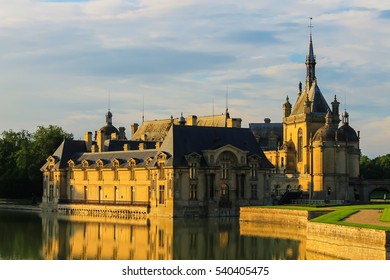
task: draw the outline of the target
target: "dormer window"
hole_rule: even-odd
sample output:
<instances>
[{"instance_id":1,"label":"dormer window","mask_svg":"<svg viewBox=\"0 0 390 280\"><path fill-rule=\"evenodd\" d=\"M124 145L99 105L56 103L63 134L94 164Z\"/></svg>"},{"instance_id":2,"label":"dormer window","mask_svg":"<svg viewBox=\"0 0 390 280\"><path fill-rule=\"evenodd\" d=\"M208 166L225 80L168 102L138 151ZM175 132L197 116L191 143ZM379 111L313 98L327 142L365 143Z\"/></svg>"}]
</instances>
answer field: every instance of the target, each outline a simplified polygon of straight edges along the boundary
<instances>
[{"instance_id":1,"label":"dormer window","mask_svg":"<svg viewBox=\"0 0 390 280\"><path fill-rule=\"evenodd\" d=\"M190 166L189 175L190 179L196 179L197 177L197 164L196 162L192 162L191 164L190 162Z\"/></svg>"}]
</instances>

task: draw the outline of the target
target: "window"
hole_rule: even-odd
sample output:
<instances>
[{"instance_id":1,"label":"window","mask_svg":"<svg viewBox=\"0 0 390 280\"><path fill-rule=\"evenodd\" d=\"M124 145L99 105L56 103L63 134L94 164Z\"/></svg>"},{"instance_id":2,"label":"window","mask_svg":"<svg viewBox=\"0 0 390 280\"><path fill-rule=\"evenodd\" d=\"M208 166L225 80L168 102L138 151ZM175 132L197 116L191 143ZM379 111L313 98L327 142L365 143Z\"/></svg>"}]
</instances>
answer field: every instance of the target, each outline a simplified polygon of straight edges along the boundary
<instances>
[{"instance_id":1,"label":"window","mask_svg":"<svg viewBox=\"0 0 390 280\"><path fill-rule=\"evenodd\" d=\"M84 177L84 180L88 180L88 173L86 169L84 169L84 175L83 173Z\"/></svg>"},{"instance_id":2,"label":"window","mask_svg":"<svg viewBox=\"0 0 390 280\"><path fill-rule=\"evenodd\" d=\"M229 164L227 162L223 162L221 165L221 179L228 179L229 174L228 173Z\"/></svg>"},{"instance_id":3,"label":"window","mask_svg":"<svg viewBox=\"0 0 390 280\"><path fill-rule=\"evenodd\" d=\"M192 200L196 200L197 198L197 185L195 184L191 184L190 187L189 199Z\"/></svg>"},{"instance_id":4,"label":"window","mask_svg":"<svg viewBox=\"0 0 390 280\"><path fill-rule=\"evenodd\" d=\"M164 164L165 163L160 163L159 166L159 178L160 180L164 180L165 179Z\"/></svg>"},{"instance_id":5,"label":"window","mask_svg":"<svg viewBox=\"0 0 390 280\"><path fill-rule=\"evenodd\" d=\"M257 199L257 185L252 185L251 188L251 199Z\"/></svg>"},{"instance_id":6,"label":"window","mask_svg":"<svg viewBox=\"0 0 390 280\"><path fill-rule=\"evenodd\" d=\"M50 185L49 190L49 201L52 201L54 197L54 186L52 185Z\"/></svg>"},{"instance_id":7,"label":"window","mask_svg":"<svg viewBox=\"0 0 390 280\"><path fill-rule=\"evenodd\" d=\"M192 163L190 164L189 177L191 179L196 179L197 175L196 173L197 163Z\"/></svg>"},{"instance_id":8,"label":"window","mask_svg":"<svg viewBox=\"0 0 390 280\"><path fill-rule=\"evenodd\" d=\"M49 171L49 180L52 181L54 180L54 175L53 166L48 167L50 168Z\"/></svg>"},{"instance_id":9,"label":"window","mask_svg":"<svg viewBox=\"0 0 390 280\"><path fill-rule=\"evenodd\" d=\"M119 176L118 171L116 168L114 171L114 180L117 181L119 180Z\"/></svg>"},{"instance_id":10,"label":"window","mask_svg":"<svg viewBox=\"0 0 390 280\"><path fill-rule=\"evenodd\" d=\"M131 167L130 172L130 180L135 180L135 172L134 167Z\"/></svg>"},{"instance_id":11,"label":"window","mask_svg":"<svg viewBox=\"0 0 390 280\"><path fill-rule=\"evenodd\" d=\"M256 179L257 177L257 164L255 163L251 163L250 166L250 175L251 179Z\"/></svg>"},{"instance_id":12,"label":"window","mask_svg":"<svg viewBox=\"0 0 390 280\"><path fill-rule=\"evenodd\" d=\"M284 157L281 157L281 167L284 167Z\"/></svg>"},{"instance_id":13,"label":"window","mask_svg":"<svg viewBox=\"0 0 390 280\"><path fill-rule=\"evenodd\" d=\"M302 162L303 158L302 159L303 153L302 155L303 151L303 141L302 130L301 127L298 131L298 143L297 160L298 162Z\"/></svg>"},{"instance_id":14,"label":"window","mask_svg":"<svg viewBox=\"0 0 390 280\"><path fill-rule=\"evenodd\" d=\"M74 172L72 168L70 168L69 171L70 174L69 175L71 180L74 179Z\"/></svg>"},{"instance_id":15,"label":"window","mask_svg":"<svg viewBox=\"0 0 390 280\"><path fill-rule=\"evenodd\" d=\"M135 190L134 186L131 186L130 191L130 200L133 205L135 198Z\"/></svg>"},{"instance_id":16,"label":"window","mask_svg":"<svg viewBox=\"0 0 390 280\"><path fill-rule=\"evenodd\" d=\"M101 181L103 180L103 172L100 168L98 171L98 180Z\"/></svg>"},{"instance_id":17,"label":"window","mask_svg":"<svg viewBox=\"0 0 390 280\"><path fill-rule=\"evenodd\" d=\"M117 201L118 188L116 185L114 188L114 203L118 202Z\"/></svg>"},{"instance_id":18,"label":"window","mask_svg":"<svg viewBox=\"0 0 390 280\"><path fill-rule=\"evenodd\" d=\"M165 187L164 185L160 185L159 188L159 204L164 204L165 202Z\"/></svg>"},{"instance_id":19,"label":"window","mask_svg":"<svg viewBox=\"0 0 390 280\"><path fill-rule=\"evenodd\" d=\"M87 186L84 186L84 200L87 201L88 197L88 190Z\"/></svg>"}]
</instances>

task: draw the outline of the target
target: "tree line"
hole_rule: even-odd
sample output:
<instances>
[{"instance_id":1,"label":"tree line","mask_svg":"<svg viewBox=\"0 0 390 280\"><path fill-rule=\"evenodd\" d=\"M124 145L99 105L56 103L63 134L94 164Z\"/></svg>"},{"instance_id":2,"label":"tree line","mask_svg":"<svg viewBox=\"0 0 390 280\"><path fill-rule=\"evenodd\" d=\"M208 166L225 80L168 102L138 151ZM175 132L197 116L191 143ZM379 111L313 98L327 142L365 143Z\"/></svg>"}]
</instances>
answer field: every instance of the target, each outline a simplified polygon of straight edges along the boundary
<instances>
[{"instance_id":1,"label":"tree line","mask_svg":"<svg viewBox=\"0 0 390 280\"><path fill-rule=\"evenodd\" d=\"M366 156L361 156L360 161L360 174L361 178L366 179L390 179L390 154L386 154L386 155L375 157L377 158L371 159Z\"/></svg>"},{"instance_id":2,"label":"tree line","mask_svg":"<svg viewBox=\"0 0 390 280\"><path fill-rule=\"evenodd\" d=\"M26 198L33 197L40 198L42 195L42 173L40 169L46 161L47 157L53 153L65 138L69 139L73 139L73 135L64 131L60 126L50 125L47 127L39 126L35 132L31 133L25 129L18 132L11 130L5 131L1 134L0 141L0 197L5 198Z\"/></svg>"}]
</instances>

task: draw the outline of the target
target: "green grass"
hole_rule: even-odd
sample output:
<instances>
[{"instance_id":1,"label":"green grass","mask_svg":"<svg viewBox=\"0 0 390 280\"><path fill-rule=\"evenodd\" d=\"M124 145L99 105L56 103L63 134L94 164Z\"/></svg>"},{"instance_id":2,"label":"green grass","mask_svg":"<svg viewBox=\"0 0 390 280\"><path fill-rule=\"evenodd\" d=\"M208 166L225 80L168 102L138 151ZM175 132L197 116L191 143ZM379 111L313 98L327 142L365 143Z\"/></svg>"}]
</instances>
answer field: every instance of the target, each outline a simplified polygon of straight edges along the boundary
<instances>
[{"instance_id":1,"label":"green grass","mask_svg":"<svg viewBox=\"0 0 390 280\"><path fill-rule=\"evenodd\" d=\"M366 205L357 205L335 206L330 205L326 207L322 205L319 207L312 205L305 206L301 205L297 206L293 205L269 206L261 206L261 208L271 208L278 209L295 210L318 211L325 210L323 211L335 210L331 212L320 216L311 220L312 222L316 222L333 224L356 227L365 228L377 229L382 230L390 230L390 226L380 226L368 224L361 224L346 222L342 221L346 218L359 211L363 209L375 209L382 210L383 208L383 213L379 221L390 222L390 204L368 204Z\"/></svg>"},{"instance_id":2,"label":"green grass","mask_svg":"<svg viewBox=\"0 0 390 280\"><path fill-rule=\"evenodd\" d=\"M390 222L390 207L386 208L384 208L383 213L381 216L380 221L385 222Z\"/></svg>"}]
</instances>

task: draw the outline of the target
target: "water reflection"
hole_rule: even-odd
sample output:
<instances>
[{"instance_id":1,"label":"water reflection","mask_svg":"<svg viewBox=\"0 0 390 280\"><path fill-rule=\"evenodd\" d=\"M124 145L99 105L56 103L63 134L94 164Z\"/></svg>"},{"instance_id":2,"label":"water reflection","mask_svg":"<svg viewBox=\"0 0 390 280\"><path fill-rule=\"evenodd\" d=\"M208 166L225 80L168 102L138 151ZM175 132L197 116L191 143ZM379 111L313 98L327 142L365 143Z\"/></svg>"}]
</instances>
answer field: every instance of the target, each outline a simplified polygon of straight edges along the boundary
<instances>
[{"instance_id":1,"label":"water reflection","mask_svg":"<svg viewBox=\"0 0 390 280\"><path fill-rule=\"evenodd\" d=\"M5 259L102 259L169 260L196 259L200 260L215 259L298 259L301 254L300 249L300 241L283 238L247 235L239 230L241 226L238 219L165 219L161 218L134 220L127 220L111 218L79 216L58 216L52 213L33 214L4 212L1 213L0 232L7 232L6 236L2 234L0 241L0 258Z\"/></svg>"},{"instance_id":2,"label":"water reflection","mask_svg":"<svg viewBox=\"0 0 390 280\"><path fill-rule=\"evenodd\" d=\"M260 223L239 222L238 219L227 218L221 219L165 219L161 218L130 220L102 217L76 216L58 216L53 213L17 213L0 211L0 259L70 259L81 260L100 259L113 260L117 259L136 260L186 260L259 259L271 260L280 259L294 260L305 259L389 259L390 253L380 246L369 248L363 247L362 243L349 240L347 245L344 240L335 240L333 236L324 236L308 234L305 227Z\"/></svg>"}]
</instances>

